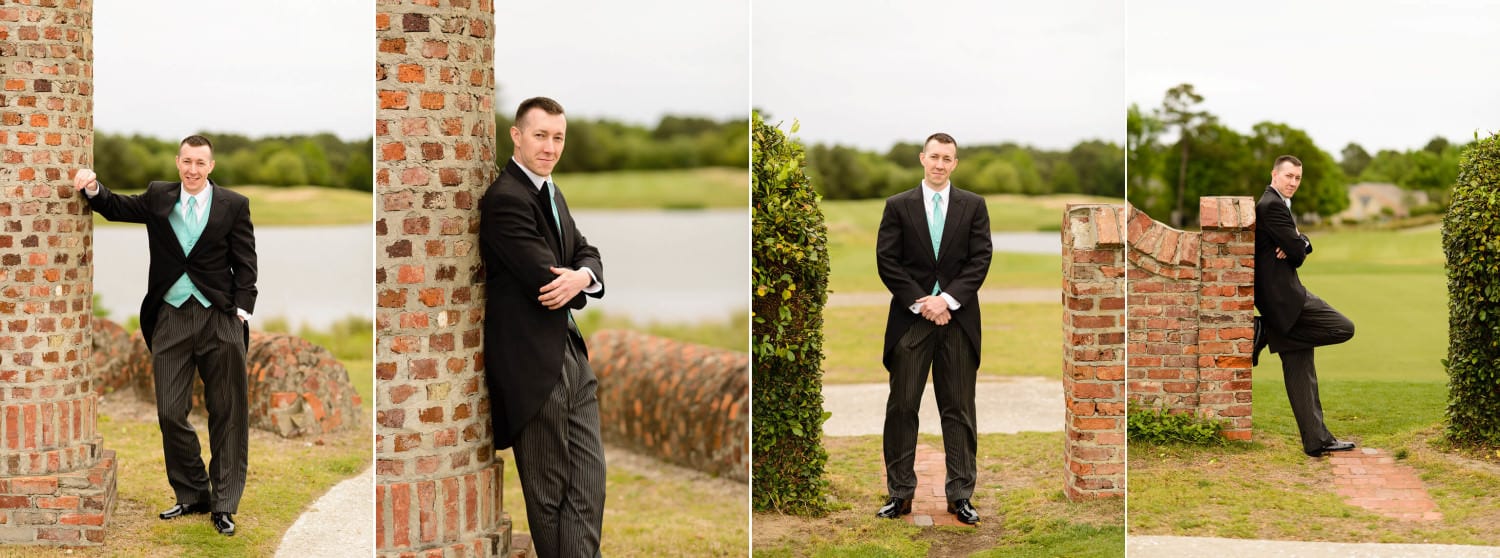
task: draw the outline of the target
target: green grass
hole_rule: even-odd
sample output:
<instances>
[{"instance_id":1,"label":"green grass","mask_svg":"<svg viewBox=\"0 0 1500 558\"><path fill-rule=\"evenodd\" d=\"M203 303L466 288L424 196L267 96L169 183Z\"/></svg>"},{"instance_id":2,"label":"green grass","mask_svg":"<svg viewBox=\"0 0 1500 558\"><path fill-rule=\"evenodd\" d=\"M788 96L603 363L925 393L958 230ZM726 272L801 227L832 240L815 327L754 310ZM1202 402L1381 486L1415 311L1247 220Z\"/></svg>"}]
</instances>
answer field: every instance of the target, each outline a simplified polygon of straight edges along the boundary
<instances>
[{"instance_id":1,"label":"green grass","mask_svg":"<svg viewBox=\"0 0 1500 558\"><path fill-rule=\"evenodd\" d=\"M940 556L1068 556L1101 557L1124 556L1122 499L1110 499L1071 503L1063 495L1058 459L1063 433L986 434L979 436L979 478L973 501L984 520L978 528L924 528L872 516L887 494L881 477L881 436L827 437L824 441L829 453L827 476L837 510L822 518L805 518L769 513L756 514L753 544L755 557L813 556L817 557L870 556L911 557ZM941 437L922 435L921 442L941 447Z\"/></svg>"},{"instance_id":2,"label":"green grass","mask_svg":"<svg viewBox=\"0 0 1500 558\"><path fill-rule=\"evenodd\" d=\"M670 322L638 322L626 316L602 314L596 311L580 315L578 327L587 336L604 329L619 329L639 331L661 337L748 353L749 333L749 311L738 311L719 322L680 323Z\"/></svg>"},{"instance_id":3,"label":"green grass","mask_svg":"<svg viewBox=\"0 0 1500 558\"><path fill-rule=\"evenodd\" d=\"M250 198L252 221L256 226L294 226L362 224L371 223L373 214L371 193L352 190L309 186L296 187L234 186L229 189ZM131 225L127 223L112 223L95 213L93 219L95 226L114 226ZM118 190L122 194L139 194L143 190Z\"/></svg>"},{"instance_id":4,"label":"green grass","mask_svg":"<svg viewBox=\"0 0 1500 558\"><path fill-rule=\"evenodd\" d=\"M876 271L875 247L879 224L883 212L884 200L825 200L821 204L829 231L829 249L831 264L829 287L834 293L886 291ZM1077 196L1052 196L1032 197L1008 195L986 197L992 232L1055 231L1060 229L1063 210L1068 203L1110 203L1109 199ZM985 288L1057 288L1060 284L1061 263L1058 255L995 253L985 284Z\"/></svg>"},{"instance_id":5,"label":"green grass","mask_svg":"<svg viewBox=\"0 0 1500 558\"><path fill-rule=\"evenodd\" d=\"M1061 359L1061 307L1055 304L1029 304L981 303L982 319L981 376L1029 376L1060 377ZM824 309L824 384L887 382L887 374L881 362L881 356L887 306L832 307Z\"/></svg>"},{"instance_id":6,"label":"green grass","mask_svg":"<svg viewBox=\"0 0 1500 558\"><path fill-rule=\"evenodd\" d=\"M630 468L612 465L607 468L605 513L602 538L602 554L606 556L632 557L679 556L737 556L743 554L748 534L748 493L740 484L721 481L688 480L666 472L644 472ZM504 450L497 455L505 461L503 501L513 523L513 532L525 532L529 530L520 480L516 472L512 450ZM704 488L704 482L715 483L708 494Z\"/></svg>"},{"instance_id":7,"label":"green grass","mask_svg":"<svg viewBox=\"0 0 1500 558\"><path fill-rule=\"evenodd\" d=\"M558 182L571 208L606 209L687 209L724 208L743 209L749 205L749 172L743 168L715 168L651 171L622 171L595 173L579 173L558 175Z\"/></svg>"}]
</instances>

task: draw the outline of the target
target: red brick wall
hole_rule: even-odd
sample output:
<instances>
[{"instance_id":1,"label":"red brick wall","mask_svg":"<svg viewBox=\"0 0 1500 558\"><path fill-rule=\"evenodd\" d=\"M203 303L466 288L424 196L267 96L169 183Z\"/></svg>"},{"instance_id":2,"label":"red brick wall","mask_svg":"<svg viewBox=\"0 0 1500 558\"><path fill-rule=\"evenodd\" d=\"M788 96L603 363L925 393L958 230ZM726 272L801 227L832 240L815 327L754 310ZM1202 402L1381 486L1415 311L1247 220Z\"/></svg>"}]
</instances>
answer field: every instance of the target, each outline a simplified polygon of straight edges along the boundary
<instances>
[{"instance_id":1,"label":"red brick wall","mask_svg":"<svg viewBox=\"0 0 1500 558\"><path fill-rule=\"evenodd\" d=\"M72 172L92 162L92 96L91 3L86 0L61 0L51 2L0 4L0 119L0 283L0 447L0 543L85 545L101 543L114 495L115 463L96 430L97 397L90 368L92 271L90 213L71 185Z\"/></svg>"},{"instance_id":2,"label":"red brick wall","mask_svg":"<svg viewBox=\"0 0 1500 558\"><path fill-rule=\"evenodd\" d=\"M1130 401L1146 407L1161 407L1174 412L1192 412L1204 417L1226 420L1225 437L1237 440L1251 439L1251 370L1254 263L1254 201L1248 197L1205 197L1200 200L1200 232L1179 231L1154 220L1136 208L1130 208L1128 266L1129 305L1128 374Z\"/></svg>"},{"instance_id":3,"label":"red brick wall","mask_svg":"<svg viewBox=\"0 0 1500 558\"><path fill-rule=\"evenodd\" d=\"M489 0L380 1L377 10L376 119L377 251L377 437L377 549L382 556L505 556L509 549L509 522L501 506L502 463L494 459L482 363L483 287L477 239L477 201L495 175L494 133L493 6Z\"/></svg>"},{"instance_id":4,"label":"red brick wall","mask_svg":"<svg viewBox=\"0 0 1500 558\"><path fill-rule=\"evenodd\" d=\"M1100 204L1069 204L1062 225L1063 379L1065 410L1065 493L1072 500L1125 495L1125 401L1124 364L1125 316L1122 206Z\"/></svg>"}]
</instances>

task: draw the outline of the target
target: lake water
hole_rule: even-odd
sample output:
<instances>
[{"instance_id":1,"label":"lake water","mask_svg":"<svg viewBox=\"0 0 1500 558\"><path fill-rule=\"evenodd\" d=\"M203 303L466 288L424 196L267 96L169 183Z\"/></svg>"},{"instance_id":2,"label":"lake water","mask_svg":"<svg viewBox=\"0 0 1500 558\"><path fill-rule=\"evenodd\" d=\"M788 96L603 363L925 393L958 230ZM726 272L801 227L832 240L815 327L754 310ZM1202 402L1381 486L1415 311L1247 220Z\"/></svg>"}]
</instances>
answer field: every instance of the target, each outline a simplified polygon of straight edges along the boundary
<instances>
[{"instance_id":1,"label":"lake water","mask_svg":"<svg viewBox=\"0 0 1500 558\"><path fill-rule=\"evenodd\" d=\"M592 300L584 312L597 311L629 316L639 321L681 322L720 321L749 307L749 210L665 211L577 211L573 212L581 232L602 251L607 289L603 300ZM373 319L373 282L374 254L371 225L315 227L261 227L256 229L259 271L256 321L281 316L291 323L322 327L350 315ZM95 289L113 321L136 314L147 285L146 229L137 226L96 227L94 241Z\"/></svg>"},{"instance_id":2,"label":"lake water","mask_svg":"<svg viewBox=\"0 0 1500 558\"><path fill-rule=\"evenodd\" d=\"M992 233L993 250L998 252L1061 255L1061 232L1003 232L1001 233Z\"/></svg>"}]
</instances>

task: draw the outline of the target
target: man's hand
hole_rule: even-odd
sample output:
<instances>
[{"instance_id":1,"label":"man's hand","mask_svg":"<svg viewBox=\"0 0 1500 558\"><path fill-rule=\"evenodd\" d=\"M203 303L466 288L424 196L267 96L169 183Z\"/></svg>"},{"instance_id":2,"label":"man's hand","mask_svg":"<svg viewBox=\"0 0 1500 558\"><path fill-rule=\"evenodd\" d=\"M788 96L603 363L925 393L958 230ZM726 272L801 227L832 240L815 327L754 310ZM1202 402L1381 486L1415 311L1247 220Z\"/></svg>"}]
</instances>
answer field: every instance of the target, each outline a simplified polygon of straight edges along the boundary
<instances>
[{"instance_id":1,"label":"man's hand","mask_svg":"<svg viewBox=\"0 0 1500 558\"><path fill-rule=\"evenodd\" d=\"M94 189L98 187L96 186L97 176L91 169L81 169L75 174L74 181L74 186L77 191L83 191L86 189Z\"/></svg>"},{"instance_id":2,"label":"man's hand","mask_svg":"<svg viewBox=\"0 0 1500 558\"><path fill-rule=\"evenodd\" d=\"M580 270L572 270L564 268L552 267L551 271L558 276L540 289L541 295L537 298L546 308L554 310L561 308L592 282L592 278L587 272Z\"/></svg>"},{"instance_id":3,"label":"man's hand","mask_svg":"<svg viewBox=\"0 0 1500 558\"><path fill-rule=\"evenodd\" d=\"M919 311L922 316L938 325L945 325L951 318L946 300L940 296L930 295L918 299L917 303L921 306Z\"/></svg>"},{"instance_id":4,"label":"man's hand","mask_svg":"<svg viewBox=\"0 0 1500 558\"><path fill-rule=\"evenodd\" d=\"M1279 247L1275 249L1277 259L1286 259L1287 257L1286 253Z\"/></svg>"}]
</instances>

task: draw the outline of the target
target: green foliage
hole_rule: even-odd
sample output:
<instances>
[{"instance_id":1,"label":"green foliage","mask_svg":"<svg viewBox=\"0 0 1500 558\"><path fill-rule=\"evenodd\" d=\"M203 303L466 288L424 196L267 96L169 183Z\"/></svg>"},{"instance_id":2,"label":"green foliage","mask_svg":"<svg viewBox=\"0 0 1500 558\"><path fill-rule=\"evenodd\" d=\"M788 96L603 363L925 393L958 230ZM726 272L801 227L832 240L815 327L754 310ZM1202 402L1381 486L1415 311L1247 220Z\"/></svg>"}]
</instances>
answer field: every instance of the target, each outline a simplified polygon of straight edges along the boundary
<instances>
[{"instance_id":1,"label":"green foliage","mask_svg":"<svg viewBox=\"0 0 1500 558\"><path fill-rule=\"evenodd\" d=\"M961 144L960 161L952 180L961 187L980 194L1012 193L1029 195L1075 193L1120 198L1124 187L1123 153L1117 144L1089 139L1079 143L1067 151L1051 151L1008 143L975 145ZM883 198L914 187L922 180L922 171L917 159L923 146L919 143L897 143L885 155L841 145L814 145L807 150L808 165L818 192L828 199L862 199Z\"/></svg>"},{"instance_id":2,"label":"green foliage","mask_svg":"<svg viewBox=\"0 0 1500 558\"><path fill-rule=\"evenodd\" d=\"M1163 409L1143 409L1132 407L1128 414L1127 433L1129 442L1160 445L1177 444L1200 446L1215 446L1224 445L1226 441L1222 434L1224 424L1222 420L1200 418L1191 413L1171 413Z\"/></svg>"},{"instance_id":3,"label":"green foliage","mask_svg":"<svg viewBox=\"0 0 1500 558\"><path fill-rule=\"evenodd\" d=\"M628 170L662 170L713 167L745 168L748 164L747 122L743 120L714 121L708 118L667 115L653 128L606 119L568 118L566 157L560 158L556 171L563 174ZM509 158L515 149L509 131L514 123L509 115L496 113L496 152L502 162Z\"/></svg>"},{"instance_id":4,"label":"green foliage","mask_svg":"<svg viewBox=\"0 0 1500 558\"><path fill-rule=\"evenodd\" d=\"M374 189L370 155L374 139L346 142L329 133L252 139L239 134L203 132L214 144L215 169L210 176L215 182L233 187L254 184L274 186L317 186L348 189L370 192ZM104 183L115 189L140 190L153 180L178 180L175 161L180 139L162 139L138 135L126 136L101 132L96 134L93 167Z\"/></svg>"},{"instance_id":5,"label":"green foliage","mask_svg":"<svg viewBox=\"0 0 1500 558\"><path fill-rule=\"evenodd\" d=\"M755 113L753 123L752 214L753 294L752 298L753 426L753 498L755 510L814 515L826 513L824 468L828 457L821 443L822 425L827 417L822 406L821 379L823 311L829 274L828 235L818 197L803 169L805 164L803 148Z\"/></svg>"},{"instance_id":6,"label":"green foliage","mask_svg":"<svg viewBox=\"0 0 1500 558\"><path fill-rule=\"evenodd\" d=\"M1462 157L1451 204L1443 221L1443 246L1447 261L1449 304L1449 357L1443 361L1450 379L1447 436L1458 444L1500 446L1500 380L1500 274L1495 270L1500 269L1500 134L1472 143Z\"/></svg>"}]
</instances>

